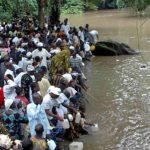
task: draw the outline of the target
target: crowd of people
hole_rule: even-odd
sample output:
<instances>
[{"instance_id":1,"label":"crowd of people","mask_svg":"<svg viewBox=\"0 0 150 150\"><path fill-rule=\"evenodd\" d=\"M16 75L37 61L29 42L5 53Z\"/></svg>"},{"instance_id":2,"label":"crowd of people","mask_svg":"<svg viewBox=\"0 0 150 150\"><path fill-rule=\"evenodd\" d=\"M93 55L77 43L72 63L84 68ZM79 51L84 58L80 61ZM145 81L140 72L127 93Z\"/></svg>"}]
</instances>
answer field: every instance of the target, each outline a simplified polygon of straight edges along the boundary
<instances>
[{"instance_id":1,"label":"crowd of people","mask_svg":"<svg viewBox=\"0 0 150 150\"><path fill-rule=\"evenodd\" d=\"M85 105L83 99L84 93L88 88L86 84L86 78L83 72L84 62L85 60L89 60L92 56L91 49L91 41L87 33L89 33L89 26L87 25L84 27L80 26L79 28L72 27L66 18L62 23L59 21L54 24L50 23L46 24L44 29L39 28L38 21L32 17L27 19L17 20L13 20L11 24L3 23L0 26L0 48L1 52L0 67L0 117L1 134L0 137L0 148L5 149L42 150L51 149L49 150L59 149L59 143L64 141L64 139L74 140L75 138L79 138L80 134L88 134L88 132L85 128L86 125L93 125L86 122L85 115ZM96 43L98 33L93 32L93 38ZM9 138L12 142L6 144ZM5 50L5 55L2 54ZM5 134L7 137L3 138Z\"/></svg>"}]
</instances>

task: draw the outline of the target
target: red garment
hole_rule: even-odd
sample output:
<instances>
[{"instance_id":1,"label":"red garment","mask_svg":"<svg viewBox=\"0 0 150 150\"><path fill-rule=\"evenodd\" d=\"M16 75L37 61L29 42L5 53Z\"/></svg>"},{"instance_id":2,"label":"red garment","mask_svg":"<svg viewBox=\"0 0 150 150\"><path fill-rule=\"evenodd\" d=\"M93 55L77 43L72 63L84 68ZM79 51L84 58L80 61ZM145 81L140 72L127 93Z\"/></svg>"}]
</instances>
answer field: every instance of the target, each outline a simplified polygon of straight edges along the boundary
<instances>
[{"instance_id":1,"label":"red garment","mask_svg":"<svg viewBox=\"0 0 150 150\"><path fill-rule=\"evenodd\" d=\"M0 87L0 106L1 108L4 104L4 96L3 89L4 88Z\"/></svg>"},{"instance_id":2,"label":"red garment","mask_svg":"<svg viewBox=\"0 0 150 150\"><path fill-rule=\"evenodd\" d=\"M16 99L19 99L27 105L29 104L29 103L28 99L24 96L16 96Z\"/></svg>"}]
</instances>

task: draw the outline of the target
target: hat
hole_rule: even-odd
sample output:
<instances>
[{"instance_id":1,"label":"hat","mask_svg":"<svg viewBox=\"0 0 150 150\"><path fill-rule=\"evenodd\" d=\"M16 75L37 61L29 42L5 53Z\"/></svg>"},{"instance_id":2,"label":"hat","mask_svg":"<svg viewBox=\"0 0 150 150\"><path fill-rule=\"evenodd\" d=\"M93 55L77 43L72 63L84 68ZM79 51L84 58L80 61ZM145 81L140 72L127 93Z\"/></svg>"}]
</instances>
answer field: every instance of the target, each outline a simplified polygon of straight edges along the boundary
<instances>
[{"instance_id":1,"label":"hat","mask_svg":"<svg viewBox=\"0 0 150 150\"><path fill-rule=\"evenodd\" d=\"M43 47L43 43L42 42L38 42L37 45L39 47Z\"/></svg>"},{"instance_id":2,"label":"hat","mask_svg":"<svg viewBox=\"0 0 150 150\"><path fill-rule=\"evenodd\" d=\"M28 65L27 67L27 71L34 71L35 69L32 65Z\"/></svg>"},{"instance_id":3,"label":"hat","mask_svg":"<svg viewBox=\"0 0 150 150\"><path fill-rule=\"evenodd\" d=\"M63 77L66 81L67 82L69 83L72 79L72 78L71 74L67 73L62 75Z\"/></svg>"},{"instance_id":4,"label":"hat","mask_svg":"<svg viewBox=\"0 0 150 150\"><path fill-rule=\"evenodd\" d=\"M48 90L48 93L52 93L59 96L61 92L61 89L54 86L50 86Z\"/></svg>"},{"instance_id":5,"label":"hat","mask_svg":"<svg viewBox=\"0 0 150 150\"><path fill-rule=\"evenodd\" d=\"M8 110L10 108L14 101L13 99L6 99L5 102L5 109Z\"/></svg>"},{"instance_id":6,"label":"hat","mask_svg":"<svg viewBox=\"0 0 150 150\"><path fill-rule=\"evenodd\" d=\"M31 52L27 52L26 57L32 57L32 53Z\"/></svg>"},{"instance_id":7,"label":"hat","mask_svg":"<svg viewBox=\"0 0 150 150\"><path fill-rule=\"evenodd\" d=\"M70 46L69 49L71 50L75 50L75 47L74 46Z\"/></svg>"}]
</instances>

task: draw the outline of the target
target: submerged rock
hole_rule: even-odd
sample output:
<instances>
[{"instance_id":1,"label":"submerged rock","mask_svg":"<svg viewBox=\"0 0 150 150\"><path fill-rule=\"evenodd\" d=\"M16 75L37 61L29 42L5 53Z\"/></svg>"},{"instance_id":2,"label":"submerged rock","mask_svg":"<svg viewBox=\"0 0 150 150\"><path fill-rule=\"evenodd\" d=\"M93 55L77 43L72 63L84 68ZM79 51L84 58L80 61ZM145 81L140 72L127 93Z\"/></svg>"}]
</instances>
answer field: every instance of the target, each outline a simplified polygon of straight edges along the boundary
<instances>
[{"instance_id":1,"label":"submerged rock","mask_svg":"<svg viewBox=\"0 0 150 150\"><path fill-rule=\"evenodd\" d=\"M123 55L135 55L140 53L136 51L131 48L127 45L123 43L121 43L114 41L100 41L102 42L97 42L96 45L95 50L91 52L95 55L108 56Z\"/></svg>"}]
</instances>

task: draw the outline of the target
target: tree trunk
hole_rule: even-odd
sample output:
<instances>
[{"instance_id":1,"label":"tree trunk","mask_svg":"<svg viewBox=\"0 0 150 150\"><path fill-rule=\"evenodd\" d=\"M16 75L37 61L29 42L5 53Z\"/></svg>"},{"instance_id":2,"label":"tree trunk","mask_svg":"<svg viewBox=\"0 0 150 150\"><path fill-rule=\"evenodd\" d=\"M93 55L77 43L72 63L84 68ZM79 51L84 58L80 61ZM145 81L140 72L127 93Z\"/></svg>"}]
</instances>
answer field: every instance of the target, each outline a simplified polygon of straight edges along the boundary
<instances>
[{"instance_id":1,"label":"tree trunk","mask_svg":"<svg viewBox=\"0 0 150 150\"><path fill-rule=\"evenodd\" d=\"M45 20L45 9L47 2L47 0L37 0L38 4L38 15L40 28L43 29L44 28Z\"/></svg>"},{"instance_id":2,"label":"tree trunk","mask_svg":"<svg viewBox=\"0 0 150 150\"><path fill-rule=\"evenodd\" d=\"M60 2L62 1L58 0L54 0L52 1L51 12L51 21L52 23L56 23L60 18Z\"/></svg>"}]
</instances>

